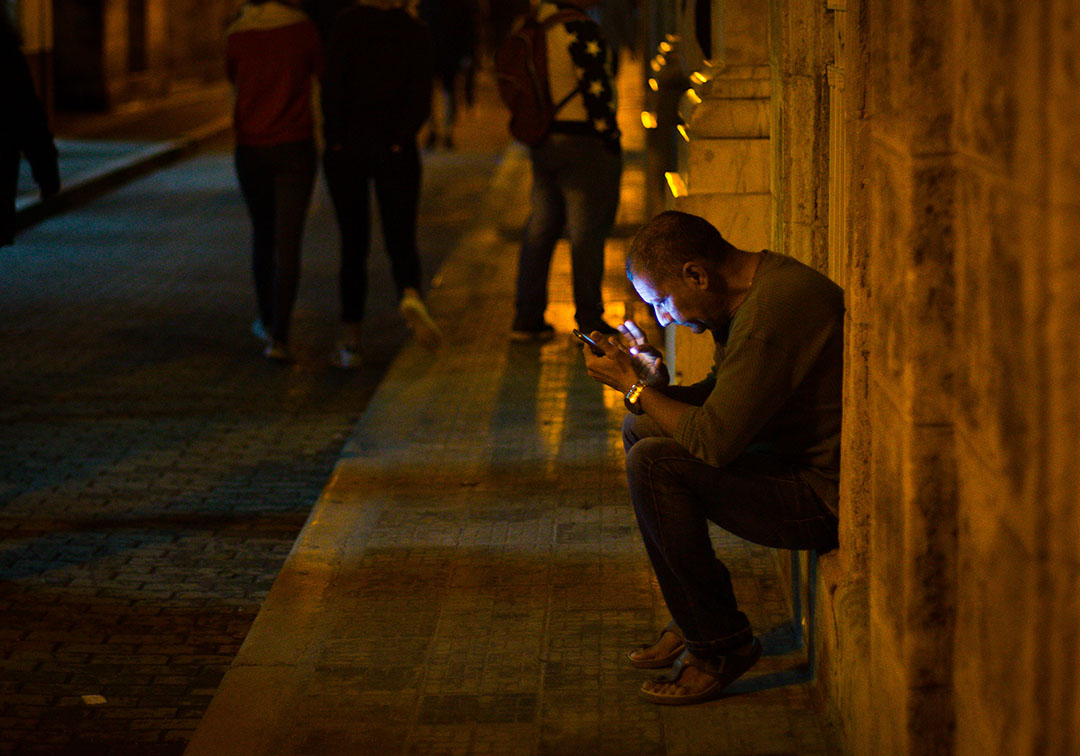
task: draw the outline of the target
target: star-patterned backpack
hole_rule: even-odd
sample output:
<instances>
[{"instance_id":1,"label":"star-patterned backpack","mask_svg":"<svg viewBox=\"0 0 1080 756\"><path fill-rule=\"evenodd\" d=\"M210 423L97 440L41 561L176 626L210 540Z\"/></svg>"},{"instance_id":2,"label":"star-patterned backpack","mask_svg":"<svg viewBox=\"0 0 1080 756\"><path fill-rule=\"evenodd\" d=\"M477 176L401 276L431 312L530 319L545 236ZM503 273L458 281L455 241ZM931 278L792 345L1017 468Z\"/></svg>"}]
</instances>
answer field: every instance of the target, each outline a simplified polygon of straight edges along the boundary
<instances>
[{"instance_id":1,"label":"star-patterned backpack","mask_svg":"<svg viewBox=\"0 0 1080 756\"><path fill-rule=\"evenodd\" d=\"M546 136L557 113L581 89L577 87L558 103L552 101L548 80L546 33L554 25L588 18L583 12L574 10L560 10L542 21L538 20L534 10L497 50L494 58L496 78L501 98L511 111L509 130L514 138L530 146L539 145Z\"/></svg>"}]
</instances>

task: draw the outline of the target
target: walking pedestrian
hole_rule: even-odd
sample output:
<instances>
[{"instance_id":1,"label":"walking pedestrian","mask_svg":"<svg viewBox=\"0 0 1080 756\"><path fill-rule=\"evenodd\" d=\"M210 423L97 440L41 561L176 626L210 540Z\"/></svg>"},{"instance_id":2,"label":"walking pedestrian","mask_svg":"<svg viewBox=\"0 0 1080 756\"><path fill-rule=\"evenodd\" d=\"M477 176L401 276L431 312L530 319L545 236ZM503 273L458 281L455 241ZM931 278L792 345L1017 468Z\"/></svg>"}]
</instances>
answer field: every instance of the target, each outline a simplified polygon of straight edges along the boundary
<instances>
[{"instance_id":1,"label":"walking pedestrian","mask_svg":"<svg viewBox=\"0 0 1080 756\"><path fill-rule=\"evenodd\" d=\"M22 53L19 36L6 8L0 8L0 101L4 102L7 115L0 120L0 247L12 244L14 240L15 208L21 155L25 155L43 198L50 197L60 190L60 182L57 151L44 109L35 89L26 60Z\"/></svg>"},{"instance_id":2,"label":"walking pedestrian","mask_svg":"<svg viewBox=\"0 0 1080 756\"><path fill-rule=\"evenodd\" d=\"M258 314L252 330L266 342L265 357L280 361L290 361L289 330L299 282L302 235L317 169L311 83L323 70L323 57L316 26L301 10L285 0L248 0L227 32L226 71L235 88L234 126L236 139L235 166L239 182L253 225L253 266Z\"/></svg>"},{"instance_id":3,"label":"walking pedestrian","mask_svg":"<svg viewBox=\"0 0 1080 756\"><path fill-rule=\"evenodd\" d=\"M554 328L544 320L548 299L548 279L553 251L566 226L569 235L576 320L581 331L613 334L617 331L602 319L603 309L601 286L604 266L604 244L616 215L622 166L620 132L616 122L616 95L612 80L610 52L598 25L583 12L599 0L544 0L534 12L533 21L545 28L548 94L556 112L544 138L530 147L533 181L530 213L519 254L514 319L509 338L516 342L545 342L554 337Z\"/></svg>"},{"instance_id":4,"label":"walking pedestrian","mask_svg":"<svg viewBox=\"0 0 1080 756\"><path fill-rule=\"evenodd\" d=\"M362 0L336 16L327 50L327 67L322 94L325 139L324 170L339 226L341 241L340 291L342 306L342 332L332 356L333 364L346 369L359 366L361 358L361 325L366 304L371 227L368 186L374 182L386 250L399 297L399 309L411 331L424 346L435 348L442 336L420 296L421 268L415 235L421 182L421 165L417 142L418 132L430 114L432 75L432 44L425 26L394 0Z\"/></svg>"},{"instance_id":5,"label":"walking pedestrian","mask_svg":"<svg viewBox=\"0 0 1080 756\"><path fill-rule=\"evenodd\" d=\"M464 92L466 105L472 106L475 69L477 9L476 0L421 0L419 7L420 18L428 25L433 42L433 54L435 74L439 84L437 90L440 96L439 123L436 123L436 114L432 114L426 146L430 148L439 142L447 149L453 149L453 130L457 115L457 94L458 84L464 72Z\"/></svg>"},{"instance_id":6,"label":"walking pedestrian","mask_svg":"<svg viewBox=\"0 0 1080 756\"><path fill-rule=\"evenodd\" d=\"M317 26L320 34L320 38L325 50L336 19L339 13L354 4L355 0L304 0L302 8Z\"/></svg>"}]
</instances>

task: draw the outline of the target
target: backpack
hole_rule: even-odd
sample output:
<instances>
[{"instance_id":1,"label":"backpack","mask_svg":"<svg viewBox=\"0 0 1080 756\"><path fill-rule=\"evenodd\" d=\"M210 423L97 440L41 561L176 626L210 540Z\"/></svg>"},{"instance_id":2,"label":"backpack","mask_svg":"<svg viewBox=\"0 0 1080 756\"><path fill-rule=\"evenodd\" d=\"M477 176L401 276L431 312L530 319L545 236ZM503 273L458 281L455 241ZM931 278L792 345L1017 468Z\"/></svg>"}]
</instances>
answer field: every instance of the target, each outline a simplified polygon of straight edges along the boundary
<instances>
[{"instance_id":1,"label":"backpack","mask_svg":"<svg viewBox=\"0 0 1080 756\"><path fill-rule=\"evenodd\" d=\"M557 104L552 102L548 79L546 32L552 26L572 20L588 19L581 11L560 10L541 22L532 12L520 27L514 30L497 50L494 58L496 78L501 98L511 111L509 130L514 138L530 146L538 146L546 136L557 113L580 89L579 85Z\"/></svg>"}]
</instances>

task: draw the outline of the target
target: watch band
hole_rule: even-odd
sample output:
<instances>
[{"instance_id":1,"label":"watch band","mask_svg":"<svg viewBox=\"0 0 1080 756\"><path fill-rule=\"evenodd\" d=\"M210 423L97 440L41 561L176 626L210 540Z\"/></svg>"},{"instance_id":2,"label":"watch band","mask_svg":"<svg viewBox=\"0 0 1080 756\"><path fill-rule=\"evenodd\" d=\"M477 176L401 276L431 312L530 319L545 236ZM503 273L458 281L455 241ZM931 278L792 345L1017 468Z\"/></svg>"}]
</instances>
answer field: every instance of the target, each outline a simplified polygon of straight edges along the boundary
<instances>
[{"instance_id":1,"label":"watch band","mask_svg":"<svg viewBox=\"0 0 1080 756\"><path fill-rule=\"evenodd\" d=\"M624 405L629 412L636 415L640 415L645 412L639 400L644 390L647 386L645 382L639 380L633 384L624 396Z\"/></svg>"}]
</instances>

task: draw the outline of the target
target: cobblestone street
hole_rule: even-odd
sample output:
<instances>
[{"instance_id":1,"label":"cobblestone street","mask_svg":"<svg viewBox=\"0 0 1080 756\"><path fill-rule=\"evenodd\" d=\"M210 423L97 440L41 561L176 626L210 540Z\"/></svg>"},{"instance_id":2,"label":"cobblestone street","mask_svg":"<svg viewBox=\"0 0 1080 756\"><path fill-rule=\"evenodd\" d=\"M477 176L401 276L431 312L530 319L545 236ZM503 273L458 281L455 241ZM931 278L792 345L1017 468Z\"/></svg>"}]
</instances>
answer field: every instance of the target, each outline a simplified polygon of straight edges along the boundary
<instances>
[{"instance_id":1,"label":"cobblestone street","mask_svg":"<svg viewBox=\"0 0 1080 756\"><path fill-rule=\"evenodd\" d=\"M248 628L375 386L407 334L399 317L380 240L374 246L364 368L352 374L328 365L337 320L337 233L323 184L318 185L308 228L294 339L300 360L290 368L266 362L250 329L254 308L250 281L248 223L236 185L227 139L215 148L25 232L0 257L0 613L0 754L177 754L182 751ZM421 228L424 271L430 277L469 221L499 157L499 139L480 151L466 141L464 151L427 154ZM476 140L482 118L477 111L463 123Z\"/></svg>"}]
</instances>

